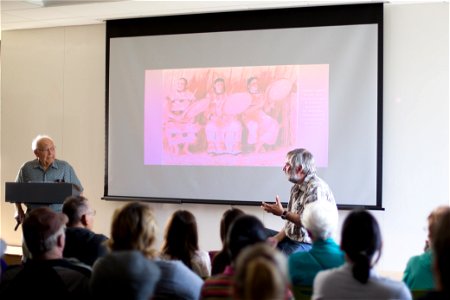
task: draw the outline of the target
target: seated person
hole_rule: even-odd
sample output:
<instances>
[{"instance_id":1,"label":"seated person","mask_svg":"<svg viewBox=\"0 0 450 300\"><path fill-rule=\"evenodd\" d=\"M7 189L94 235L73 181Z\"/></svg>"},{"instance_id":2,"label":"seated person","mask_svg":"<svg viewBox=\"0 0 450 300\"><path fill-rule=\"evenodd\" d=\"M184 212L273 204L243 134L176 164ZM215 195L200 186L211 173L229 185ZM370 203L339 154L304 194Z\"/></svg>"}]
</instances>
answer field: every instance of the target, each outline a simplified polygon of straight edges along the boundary
<instances>
[{"instance_id":1,"label":"seated person","mask_svg":"<svg viewBox=\"0 0 450 300\"><path fill-rule=\"evenodd\" d=\"M7 269L7 264L5 260L4 259L4 255L7 247L6 242L2 239L0 239L0 277L1 279L2 272Z\"/></svg>"},{"instance_id":2,"label":"seated person","mask_svg":"<svg viewBox=\"0 0 450 300\"><path fill-rule=\"evenodd\" d=\"M182 77L177 80L175 91L169 96L167 98L164 121L164 131L166 140L169 150L172 154L187 154L190 152L189 147L197 141L197 133L200 129L199 125L196 123L195 116L191 116L188 112L195 100L195 97L193 93L189 91L187 79Z\"/></svg>"},{"instance_id":3,"label":"seated person","mask_svg":"<svg viewBox=\"0 0 450 300\"><path fill-rule=\"evenodd\" d=\"M247 146L250 151L262 152L266 150L266 148L272 148L276 143L280 129L277 120L268 114L265 110L267 103L266 95L262 89L258 77L250 77L247 81L247 92L252 96L252 101L248 109L243 113L242 118L247 130Z\"/></svg>"},{"instance_id":4,"label":"seated person","mask_svg":"<svg viewBox=\"0 0 450 300\"><path fill-rule=\"evenodd\" d=\"M237 208L231 208L226 210L223 215L221 220L220 227L220 235L222 243L222 249L213 257L212 262L212 267L211 274L214 275L218 274L223 273L225 269L231 262L230 256L228 252L228 247L226 244L226 237L230 227L233 221L238 217L245 214L243 211Z\"/></svg>"},{"instance_id":5,"label":"seated person","mask_svg":"<svg viewBox=\"0 0 450 300\"><path fill-rule=\"evenodd\" d=\"M23 264L10 268L3 273L0 288L0 299L84 299L89 298L89 280L91 273L90 267L81 263L68 260L63 258L63 251L65 243L65 225L68 220L67 216L61 213L57 213L47 207L34 208L25 218L22 227L24 240L32 257Z\"/></svg>"},{"instance_id":6,"label":"seated person","mask_svg":"<svg viewBox=\"0 0 450 300\"><path fill-rule=\"evenodd\" d=\"M66 242L63 254L64 257L68 258L73 257L88 265L92 266L98 257L105 255L109 251L104 241L108 240L106 236L102 234L97 234L92 231L94 220L95 210L93 210L87 198L80 196L69 196L64 202L62 212L67 215L69 220L67 224L66 233Z\"/></svg>"},{"instance_id":7,"label":"seated person","mask_svg":"<svg viewBox=\"0 0 450 300\"><path fill-rule=\"evenodd\" d=\"M235 270L234 265L239 253L246 247L258 243L266 242L268 237L264 226L260 220L254 216L248 215L244 215L237 218L232 224L228 233L226 243L231 259L231 264L225 268L224 272L206 279L201 291L201 299L233 299L234 280Z\"/></svg>"},{"instance_id":8,"label":"seated person","mask_svg":"<svg viewBox=\"0 0 450 300\"><path fill-rule=\"evenodd\" d=\"M340 267L322 271L316 275L313 285L313 295L312 299L412 299L411 294L405 283L378 276L373 268L380 257L381 253L382 241L380 229L377 221L367 210L354 210L347 217L343 225L341 239L341 249L346 253L346 263Z\"/></svg>"},{"instance_id":9,"label":"seated person","mask_svg":"<svg viewBox=\"0 0 450 300\"><path fill-rule=\"evenodd\" d=\"M118 299L141 300L148 300L152 298L155 290L156 284L160 278L160 269L155 263L148 259L140 251L118 251L108 254L101 258L95 263L90 284L92 295L95 299Z\"/></svg>"},{"instance_id":10,"label":"seated person","mask_svg":"<svg viewBox=\"0 0 450 300\"><path fill-rule=\"evenodd\" d=\"M420 255L414 256L410 258L408 262L405 270L403 276L403 280L411 290L432 290L436 288L433 276L432 257L432 251L428 246L424 253ZM430 213L428 217L428 239L427 243L429 246L432 242L433 238L431 229L434 225L446 212L450 211L450 206L439 206Z\"/></svg>"},{"instance_id":11,"label":"seated person","mask_svg":"<svg viewBox=\"0 0 450 300\"><path fill-rule=\"evenodd\" d=\"M214 82L213 91L207 95L209 102L209 106L205 113L206 115L207 123L205 127L205 132L208 144L207 151L210 154L239 154L241 151L242 127L237 114L230 114L226 112L225 106L229 98L229 94L226 90L224 78L217 78Z\"/></svg>"},{"instance_id":12,"label":"seated person","mask_svg":"<svg viewBox=\"0 0 450 300\"><path fill-rule=\"evenodd\" d=\"M167 224L162 249L162 258L172 260L180 260L188 267L201 277L206 278L211 275L211 262L208 252L199 249L198 242L198 236L197 223L194 215L190 212L186 210L179 210L173 213Z\"/></svg>"},{"instance_id":13,"label":"seated person","mask_svg":"<svg viewBox=\"0 0 450 300\"><path fill-rule=\"evenodd\" d=\"M306 252L298 252L291 254L288 258L290 279L293 285L312 286L316 274L320 271L340 266L344 263L344 255L332 237L338 223L338 213L335 205L328 201L319 200L306 205L303 215L302 222L312 240L312 248Z\"/></svg>"},{"instance_id":14,"label":"seated person","mask_svg":"<svg viewBox=\"0 0 450 300\"><path fill-rule=\"evenodd\" d=\"M450 249L450 213L447 209L433 226L431 229L433 238L431 241L431 245L434 257L433 266L434 275L436 279L436 288L434 291L430 292L420 299L423 300L446 300L450 299L450 255L449 257Z\"/></svg>"},{"instance_id":15,"label":"seated person","mask_svg":"<svg viewBox=\"0 0 450 300\"><path fill-rule=\"evenodd\" d=\"M241 252L237 258L236 267L235 285L234 294L237 299L255 299L262 300L285 299L292 299L292 294L289 288L289 284L286 257L280 251L265 243L259 243L248 247Z\"/></svg>"},{"instance_id":16,"label":"seated person","mask_svg":"<svg viewBox=\"0 0 450 300\"><path fill-rule=\"evenodd\" d=\"M180 261L170 261L158 259L158 253L154 247L157 226L153 211L149 205L141 202L131 202L114 212L111 228L111 235L108 243L112 251L136 250L141 252L158 266L161 272L160 280L157 283L152 300L165 299L169 299L198 300L203 282L200 277L186 266Z\"/></svg>"}]
</instances>

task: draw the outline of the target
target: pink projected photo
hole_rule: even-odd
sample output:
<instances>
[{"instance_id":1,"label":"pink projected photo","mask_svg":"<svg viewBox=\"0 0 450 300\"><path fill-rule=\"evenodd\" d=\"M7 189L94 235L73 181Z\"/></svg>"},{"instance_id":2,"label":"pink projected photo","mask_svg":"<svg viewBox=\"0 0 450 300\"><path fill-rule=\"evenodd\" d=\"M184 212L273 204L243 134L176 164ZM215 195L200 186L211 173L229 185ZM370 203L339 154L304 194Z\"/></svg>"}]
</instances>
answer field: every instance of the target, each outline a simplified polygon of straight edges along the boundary
<instances>
[{"instance_id":1,"label":"pink projected photo","mask_svg":"<svg viewBox=\"0 0 450 300\"><path fill-rule=\"evenodd\" d=\"M326 167L328 163L328 124L329 66L325 64L316 65L280 65L274 66L146 70L145 75L144 138L144 164L149 165L205 166L282 166L288 151L299 147L306 148L314 154L317 167Z\"/></svg>"}]
</instances>

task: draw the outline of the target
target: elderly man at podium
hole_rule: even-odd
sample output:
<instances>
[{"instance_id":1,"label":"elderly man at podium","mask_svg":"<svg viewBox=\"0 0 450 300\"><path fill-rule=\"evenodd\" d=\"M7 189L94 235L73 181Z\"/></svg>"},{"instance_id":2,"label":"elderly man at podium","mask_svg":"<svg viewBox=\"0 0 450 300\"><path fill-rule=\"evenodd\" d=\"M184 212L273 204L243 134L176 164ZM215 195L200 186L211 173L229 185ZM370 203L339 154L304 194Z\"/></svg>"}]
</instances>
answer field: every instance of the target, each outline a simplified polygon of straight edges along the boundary
<instances>
[{"instance_id":1,"label":"elderly man at podium","mask_svg":"<svg viewBox=\"0 0 450 300\"><path fill-rule=\"evenodd\" d=\"M56 159L56 154L54 142L51 137L44 135L38 135L32 142L32 149L36 157L36 159L26 162L22 166L19 171L15 182L29 183L32 182L62 182L71 183L77 186L82 193L83 188L72 166L66 161ZM15 203L16 207L16 211L15 218L18 225L22 223L25 217L25 213L22 207L22 203ZM46 204L40 204L24 203L27 208L26 213L35 208L40 206L44 206ZM62 212L62 204L49 204L48 206L53 210L57 212Z\"/></svg>"}]
</instances>

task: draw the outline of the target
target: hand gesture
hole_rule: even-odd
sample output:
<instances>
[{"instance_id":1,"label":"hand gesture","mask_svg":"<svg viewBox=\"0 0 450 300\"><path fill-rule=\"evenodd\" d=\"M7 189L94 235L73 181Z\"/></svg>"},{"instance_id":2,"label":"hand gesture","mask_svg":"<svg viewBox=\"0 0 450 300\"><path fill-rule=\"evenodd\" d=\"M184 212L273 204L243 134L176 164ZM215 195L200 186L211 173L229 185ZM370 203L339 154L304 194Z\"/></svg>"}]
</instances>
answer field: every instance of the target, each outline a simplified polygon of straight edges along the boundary
<instances>
[{"instance_id":1,"label":"hand gesture","mask_svg":"<svg viewBox=\"0 0 450 300\"><path fill-rule=\"evenodd\" d=\"M261 206L266 212L271 213L277 216L281 216L281 213L282 215L284 209L281 203L279 196L277 194L275 201L275 203L271 204L263 202L262 202Z\"/></svg>"}]
</instances>

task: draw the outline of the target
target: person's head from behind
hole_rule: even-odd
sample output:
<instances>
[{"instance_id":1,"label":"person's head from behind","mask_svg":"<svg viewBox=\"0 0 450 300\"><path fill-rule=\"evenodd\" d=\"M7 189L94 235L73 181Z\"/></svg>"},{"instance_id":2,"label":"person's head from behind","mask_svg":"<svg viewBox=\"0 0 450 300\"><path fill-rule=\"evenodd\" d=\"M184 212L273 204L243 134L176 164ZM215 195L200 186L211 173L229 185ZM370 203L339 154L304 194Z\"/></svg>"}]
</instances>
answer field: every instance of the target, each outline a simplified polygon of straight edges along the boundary
<instances>
[{"instance_id":1,"label":"person's head from behind","mask_svg":"<svg viewBox=\"0 0 450 300\"><path fill-rule=\"evenodd\" d=\"M46 168L52 164L56 157L56 151L53 139L50 137L46 135L38 135L32 142L32 149L36 157L41 165Z\"/></svg>"},{"instance_id":2,"label":"person's head from behind","mask_svg":"<svg viewBox=\"0 0 450 300\"><path fill-rule=\"evenodd\" d=\"M428 223L428 241L431 243L433 239L433 228L442 217L449 211L450 211L450 206L441 205L443 206L439 206L436 208L429 214L427 219Z\"/></svg>"},{"instance_id":3,"label":"person's head from behind","mask_svg":"<svg viewBox=\"0 0 450 300\"><path fill-rule=\"evenodd\" d=\"M326 200L320 200L307 204L304 210L302 218L302 224L307 230L309 234L313 240L325 240L332 237L334 233L338 223L338 213L337 209L336 204Z\"/></svg>"},{"instance_id":4,"label":"person's head from behind","mask_svg":"<svg viewBox=\"0 0 450 300\"><path fill-rule=\"evenodd\" d=\"M264 243L259 243L245 248L238 256L236 264L235 287L235 293L237 299L246 300L261 299L259 300L285 299L287 289L289 285L286 257L280 252L268 244Z\"/></svg>"},{"instance_id":5,"label":"person's head from behind","mask_svg":"<svg viewBox=\"0 0 450 300\"><path fill-rule=\"evenodd\" d=\"M241 209L235 208L230 208L223 213L220 224L220 235L222 243L225 243L226 237L229 229L233 221L238 217L245 214Z\"/></svg>"},{"instance_id":6,"label":"person's head from behind","mask_svg":"<svg viewBox=\"0 0 450 300\"><path fill-rule=\"evenodd\" d=\"M286 156L286 161L283 170L288 177L288 180L294 183L301 183L307 175L316 173L315 161L313 155L307 150L303 148L300 148L289 151Z\"/></svg>"},{"instance_id":7,"label":"person's head from behind","mask_svg":"<svg viewBox=\"0 0 450 300\"><path fill-rule=\"evenodd\" d=\"M155 263L148 259L140 251L120 251L113 252L99 259L94 266L90 282L90 288L92 295L95 299L119 299L142 300L147 300L152 298L154 293L155 287L160 277L161 273L159 268Z\"/></svg>"},{"instance_id":8,"label":"person's head from behind","mask_svg":"<svg viewBox=\"0 0 450 300\"><path fill-rule=\"evenodd\" d=\"M367 210L353 210L347 217L344 222L341 235L341 248L345 253L347 258L351 261L353 277L362 283L367 283L372 266L377 262L381 255L382 241L381 232L377 221Z\"/></svg>"},{"instance_id":9,"label":"person's head from behind","mask_svg":"<svg viewBox=\"0 0 450 300\"><path fill-rule=\"evenodd\" d=\"M63 251L65 243L65 227L68 220L67 216L61 213L57 213L47 207L40 207L32 210L26 217L22 226L24 240L27 247L31 254L31 259L54 259L63 257Z\"/></svg>"},{"instance_id":10,"label":"person's head from behind","mask_svg":"<svg viewBox=\"0 0 450 300\"><path fill-rule=\"evenodd\" d=\"M189 267L191 267L190 259L198 249L198 234L197 223L194 215L190 212L186 210L179 210L173 213L166 226L165 231L164 242L162 248L162 252L169 255L174 258L180 259Z\"/></svg>"},{"instance_id":11,"label":"person's head from behind","mask_svg":"<svg viewBox=\"0 0 450 300\"><path fill-rule=\"evenodd\" d=\"M65 199L63 205L62 212L67 215L69 220L66 227L82 227L87 228L92 230L94 221L95 211L96 210L92 209L88 200L88 199L82 196L70 196Z\"/></svg>"},{"instance_id":12,"label":"person's head from behind","mask_svg":"<svg viewBox=\"0 0 450 300\"><path fill-rule=\"evenodd\" d=\"M264 226L260 220L256 217L251 215L243 215L239 217L232 223L228 233L226 241L228 248L228 250L232 263L234 263L239 254L245 247L258 243L265 242L268 237Z\"/></svg>"},{"instance_id":13,"label":"person's head from behind","mask_svg":"<svg viewBox=\"0 0 450 300\"><path fill-rule=\"evenodd\" d=\"M130 202L114 212L111 228L111 236L108 243L111 250L115 251L130 250L136 250L140 251L147 257L152 258L156 256L157 252L153 247L156 235L157 226L153 211L149 205L139 202Z\"/></svg>"},{"instance_id":14,"label":"person's head from behind","mask_svg":"<svg viewBox=\"0 0 450 300\"><path fill-rule=\"evenodd\" d=\"M440 215L439 219L435 223L431 229L433 238L431 239L432 250L434 254L434 272L436 280L436 284L437 290L445 292L448 297L450 294L450 225L450 211L446 208Z\"/></svg>"}]
</instances>

